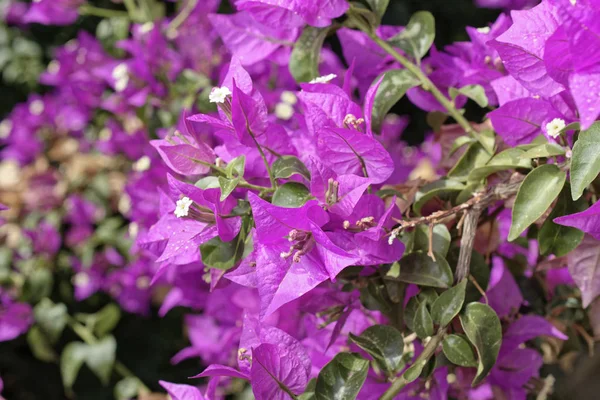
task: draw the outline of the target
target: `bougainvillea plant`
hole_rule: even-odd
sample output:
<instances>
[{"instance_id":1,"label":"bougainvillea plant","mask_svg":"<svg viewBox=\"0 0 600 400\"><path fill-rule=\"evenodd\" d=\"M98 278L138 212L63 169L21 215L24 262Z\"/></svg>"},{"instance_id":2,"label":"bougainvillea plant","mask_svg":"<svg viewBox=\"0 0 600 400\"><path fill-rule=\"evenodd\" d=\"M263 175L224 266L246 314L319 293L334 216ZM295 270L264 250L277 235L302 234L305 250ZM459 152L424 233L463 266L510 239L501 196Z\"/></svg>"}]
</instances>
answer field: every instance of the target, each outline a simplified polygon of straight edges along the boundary
<instances>
[{"instance_id":1,"label":"bougainvillea plant","mask_svg":"<svg viewBox=\"0 0 600 400\"><path fill-rule=\"evenodd\" d=\"M148 316L155 304L161 317L180 306L188 311L184 319L189 345L173 355L172 363L198 359L198 375L184 384L159 381L173 400L221 399L250 389L256 400L289 399L546 399L553 393L555 378L543 366L560 363L573 348L586 349L600 333L600 204L596 204L600 169L600 4L599 0L478 1L478 6L510 9L489 26L467 29L469 40L435 48L435 20L429 12L416 12L405 27L381 25L389 0L232 0L232 13L219 13L220 0L182 0L174 17L165 17L165 4L152 0L123 0L123 8L102 9L82 0L38 0L30 4L12 2L6 10L6 22L24 27L32 23L69 25L85 14L102 17L95 37L85 32L58 50L39 81L53 89L17 106L0 125L0 184L2 209L0 283L0 341L10 341L25 333L35 357L60 364L64 389L69 394L84 364L104 383L115 382L116 399L145 398L159 382L144 382L115 357L119 344L111 333L124 311ZM400 139L409 122L398 105L403 97L426 113L430 130L420 147L410 147ZM87 302L101 291L115 300L95 313L74 313L69 302ZM80 339L57 345L67 328Z\"/></svg>"}]
</instances>

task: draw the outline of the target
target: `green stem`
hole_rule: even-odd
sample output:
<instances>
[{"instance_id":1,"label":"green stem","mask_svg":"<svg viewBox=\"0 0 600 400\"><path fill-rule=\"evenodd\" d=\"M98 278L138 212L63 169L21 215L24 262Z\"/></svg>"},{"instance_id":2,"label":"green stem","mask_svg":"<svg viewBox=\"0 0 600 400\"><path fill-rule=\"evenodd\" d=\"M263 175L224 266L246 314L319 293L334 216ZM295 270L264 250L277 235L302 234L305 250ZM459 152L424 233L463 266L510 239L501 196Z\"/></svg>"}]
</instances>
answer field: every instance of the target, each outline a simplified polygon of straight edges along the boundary
<instances>
[{"instance_id":1,"label":"green stem","mask_svg":"<svg viewBox=\"0 0 600 400\"><path fill-rule=\"evenodd\" d=\"M480 142L485 150L487 148L482 141L479 135L473 128L469 122L456 108L453 102L444 95L418 66L396 51L396 49L378 36L367 24L362 22L360 15L357 15L353 22L385 51L397 61L405 68L416 76L422 82L422 88L430 92L464 130L468 134Z\"/></svg>"},{"instance_id":2,"label":"green stem","mask_svg":"<svg viewBox=\"0 0 600 400\"><path fill-rule=\"evenodd\" d=\"M420 355L416 359L413 364L414 365L420 363L425 365L434 354L443 339L446 332L446 327L439 329L436 335L432 337L425 347ZM405 387L410 383L402 376L401 376L395 380L385 393L381 396L379 400L393 400L396 395Z\"/></svg>"},{"instance_id":3,"label":"green stem","mask_svg":"<svg viewBox=\"0 0 600 400\"><path fill-rule=\"evenodd\" d=\"M274 190L277 186L277 183L273 175L268 161L264 152L262 148L254 136L252 134L252 137L256 145L267 170L269 177L272 189Z\"/></svg>"},{"instance_id":4,"label":"green stem","mask_svg":"<svg viewBox=\"0 0 600 400\"><path fill-rule=\"evenodd\" d=\"M139 22L140 20L139 15L140 17L140 12L137 7L134 1L135 0L123 0L123 2L131 19Z\"/></svg>"},{"instance_id":5,"label":"green stem","mask_svg":"<svg viewBox=\"0 0 600 400\"><path fill-rule=\"evenodd\" d=\"M88 4L83 4L78 10L80 15L87 15L100 17L104 18L119 17L128 17L129 15L128 13L123 11L96 7Z\"/></svg>"},{"instance_id":6,"label":"green stem","mask_svg":"<svg viewBox=\"0 0 600 400\"><path fill-rule=\"evenodd\" d=\"M76 321L72 316L68 316L68 324L71 329L87 344L91 345L95 344L99 341L94 334L86 327L80 323ZM133 378L137 380L140 388L144 391L150 393L151 391L136 375L123 364L119 361L115 360L114 368L116 372L125 378Z\"/></svg>"},{"instance_id":7,"label":"green stem","mask_svg":"<svg viewBox=\"0 0 600 400\"><path fill-rule=\"evenodd\" d=\"M176 32L179 27L185 22L192 12L197 4L199 0L187 0L187 1L180 12L170 23L167 28L167 32Z\"/></svg>"},{"instance_id":8,"label":"green stem","mask_svg":"<svg viewBox=\"0 0 600 400\"><path fill-rule=\"evenodd\" d=\"M261 191L271 192L275 190L272 186L271 188L265 186L255 185L248 182L243 178L238 185L239 187L251 189ZM225 176L227 175L225 169L219 167L213 164L208 163L200 160L195 160L195 161L210 168L215 171ZM269 175L271 175L269 168L267 167L269 171ZM259 150L260 152L260 145ZM265 160L265 158L262 159Z\"/></svg>"}]
</instances>

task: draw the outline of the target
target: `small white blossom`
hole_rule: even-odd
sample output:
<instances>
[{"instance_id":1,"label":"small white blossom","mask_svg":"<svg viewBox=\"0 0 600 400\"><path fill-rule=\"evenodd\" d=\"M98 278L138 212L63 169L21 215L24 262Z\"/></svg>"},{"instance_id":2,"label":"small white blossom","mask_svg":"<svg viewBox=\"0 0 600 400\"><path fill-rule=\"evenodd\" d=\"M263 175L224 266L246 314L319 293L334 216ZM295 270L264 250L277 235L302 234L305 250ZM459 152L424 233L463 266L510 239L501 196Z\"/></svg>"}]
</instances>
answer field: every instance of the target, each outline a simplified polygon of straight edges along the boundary
<instances>
[{"instance_id":1,"label":"small white blossom","mask_svg":"<svg viewBox=\"0 0 600 400\"><path fill-rule=\"evenodd\" d=\"M576 5L577 1L578 0L570 0L570 2L574 7Z\"/></svg>"},{"instance_id":2,"label":"small white blossom","mask_svg":"<svg viewBox=\"0 0 600 400\"><path fill-rule=\"evenodd\" d=\"M174 213L178 218L184 217L188 215L190 207L193 203L193 201L187 197L184 197L177 201L176 206Z\"/></svg>"},{"instance_id":3,"label":"small white blossom","mask_svg":"<svg viewBox=\"0 0 600 400\"><path fill-rule=\"evenodd\" d=\"M114 68L112 72L112 76L115 81L115 85L114 86L116 91L119 92L125 90L129 82L129 69L126 63L121 63Z\"/></svg>"},{"instance_id":4,"label":"small white blossom","mask_svg":"<svg viewBox=\"0 0 600 400\"><path fill-rule=\"evenodd\" d=\"M81 287L82 286L86 286L90 282L90 278L86 272L78 272L73 276L72 281L73 285Z\"/></svg>"},{"instance_id":5,"label":"small white blossom","mask_svg":"<svg viewBox=\"0 0 600 400\"><path fill-rule=\"evenodd\" d=\"M224 86L222 87L217 87L213 88L209 96L209 101L212 103L224 103L227 96L233 95L229 88L228 88Z\"/></svg>"},{"instance_id":6,"label":"small white blossom","mask_svg":"<svg viewBox=\"0 0 600 400\"><path fill-rule=\"evenodd\" d=\"M546 130L548 134L548 135L554 138L558 137L562 129L566 128L566 124L564 120L559 118L555 118L546 125Z\"/></svg>"},{"instance_id":7,"label":"small white blossom","mask_svg":"<svg viewBox=\"0 0 600 400\"><path fill-rule=\"evenodd\" d=\"M140 26L140 32L143 33L147 33L151 31L154 27L154 23L152 22L146 22Z\"/></svg>"},{"instance_id":8,"label":"small white blossom","mask_svg":"<svg viewBox=\"0 0 600 400\"><path fill-rule=\"evenodd\" d=\"M133 169L138 172L142 172L147 170L150 168L151 164L151 159L147 156L144 155L133 164Z\"/></svg>"},{"instance_id":9,"label":"small white blossom","mask_svg":"<svg viewBox=\"0 0 600 400\"><path fill-rule=\"evenodd\" d=\"M281 101L290 105L294 105L296 104L298 100L296 94L290 91L283 91L280 97Z\"/></svg>"},{"instance_id":10,"label":"small white blossom","mask_svg":"<svg viewBox=\"0 0 600 400\"><path fill-rule=\"evenodd\" d=\"M34 115L41 115L44 110L44 104L42 100L36 99L29 106L29 112Z\"/></svg>"},{"instance_id":11,"label":"small white blossom","mask_svg":"<svg viewBox=\"0 0 600 400\"><path fill-rule=\"evenodd\" d=\"M48 65L47 70L49 73L54 74L58 73L60 69L60 62L56 60L52 60Z\"/></svg>"},{"instance_id":12,"label":"small white blossom","mask_svg":"<svg viewBox=\"0 0 600 400\"><path fill-rule=\"evenodd\" d=\"M491 31L490 27L480 27L482 28L477 28L477 30L478 32L483 34L487 34Z\"/></svg>"},{"instance_id":13,"label":"small white blossom","mask_svg":"<svg viewBox=\"0 0 600 400\"><path fill-rule=\"evenodd\" d=\"M7 119L0 122L0 139L3 139L8 137L12 129L13 125L11 120Z\"/></svg>"},{"instance_id":14,"label":"small white blossom","mask_svg":"<svg viewBox=\"0 0 600 400\"><path fill-rule=\"evenodd\" d=\"M309 82L310 84L321 83L328 83L332 80L336 78L338 76L335 74L329 74L325 76L321 76L314 79Z\"/></svg>"},{"instance_id":15,"label":"small white blossom","mask_svg":"<svg viewBox=\"0 0 600 400\"><path fill-rule=\"evenodd\" d=\"M275 113L276 117L282 120L287 120L291 119L294 114L294 110L292 106L287 103L281 102L276 105L275 109Z\"/></svg>"}]
</instances>

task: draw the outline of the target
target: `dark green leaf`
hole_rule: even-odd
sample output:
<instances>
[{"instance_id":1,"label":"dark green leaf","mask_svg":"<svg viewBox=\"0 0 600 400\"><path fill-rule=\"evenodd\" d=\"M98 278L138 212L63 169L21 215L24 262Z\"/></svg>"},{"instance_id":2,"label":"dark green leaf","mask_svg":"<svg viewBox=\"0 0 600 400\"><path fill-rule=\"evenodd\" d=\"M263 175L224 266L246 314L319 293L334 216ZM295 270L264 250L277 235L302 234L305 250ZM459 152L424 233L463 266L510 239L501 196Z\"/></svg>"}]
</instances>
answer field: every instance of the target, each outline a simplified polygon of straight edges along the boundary
<instances>
[{"instance_id":1,"label":"dark green leaf","mask_svg":"<svg viewBox=\"0 0 600 400\"><path fill-rule=\"evenodd\" d=\"M45 333L41 330L39 326L34 326L30 328L27 334L27 341L32 352L34 356L38 359L42 361L49 362L53 362L57 360L57 356L48 338Z\"/></svg>"},{"instance_id":2,"label":"dark green leaf","mask_svg":"<svg viewBox=\"0 0 600 400\"><path fill-rule=\"evenodd\" d=\"M370 281L368 285L360 290L361 297L360 298L361 302L367 309L372 310L380 311L387 314L391 311L391 307L390 303L385 296L386 290L385 285Z\"/></svg>"},{"instance_id":3,"label":"dark green leaf","mask_svg":"<svg viewBox=\"0 0 600 400\"><path fill-rule=\"evenodd\" d=\"M496 155L483 166L476 168L469 173L468 178L469 181L474 182L479 181L497 172L512 169L522 168L531 169L531 160L522 157L525 151L515 148L510 148Z\"/></svg>"},{"instance_id":4,"label":"dark green leaf","mask_svg":"<svg viewBox=\"0 0 600 400\"><path fill-rule=\"evenodd\" d=\"M409 383L414 381L415 380L420 376L422 371L426 364L425 360L421 361L423 362L416 363L414 364L405 371L402 376Z\"/></svg>"},{"instance_id":5,"label":"dark green leaf","mask_svg":"<svg viewBox=\"0 0 600 400\"><path fill-rule=\"evenodd\" d=\"M508 240L512 241L519 237L527 228L542 216L559 194L563 187L566 179L566 173L554 164L545 164L535 169L525 178L518 191L512 213L512 221Z\"/></svg>"},{"instance_id":6,"label":"dark green leaf","mask_svg":"<svg viewBox=\"0 0 600 400\"><path fill-rule=\"evenodd\" d=\"M432 306L434 302L438 299L439 295L437 294L436 289L430 288L422 288L420 292L416 296L419 302L425 302L428 306Z\"/></svg>"},{"instance_id":7,"label":"dark green leaf","mask_svg":"<svg viewBox=\"0 0 600 400\"><path fill-rule=\"evenodd\" d=\"M358 336L351 334L349 336L351 341L353 342L370 355L387 371L391 373L398 371L402 365L402 357L404 345L402 334L396 328L386 325L375 325L366 329Z\"/></svg>"},{"instance_id":8,"label":"dark green leaf","mask_svg":"<svg viewBox=\"0 0 600 400\"><path fill-rule=\"evenodd\" d=\"M416 313L420 303L414 295L408 302L404 310L404 321L406 325L411 331L415 332L414 325L414 321Z\"/></svg>"},{"instance_id":9,"label":"dark green leaf","mask_svg":"<svg viewBox=\"0 0 600 400\"><path fill-rule=\"evenodd\" d=\"M85 360L88 348L86 344L79 342L72 342L66 345L61 355L60 366L63 384L66 388L70 389L73 385L76 379L80 369Z\"/></svg>"},{"instance_id":10,"label":"dark green leaf","mask_svg":"<svg viewBox=\"0 0 600 400\"><path fill-rule=\"evenodd\" d=\"M500 349L502 338L502 332L500 322L497 315L491 307L481 303L470 303L465 308L460 317L461 324L467 336L476 349L478 354L478 364L477 373L472 383L473 387L481 382L487 375L495 364Z\"/></svg>"},{"instance_id":11,"label":"dark green leaf","mask_svg":"<svg viewBox=\"0 0 600 400\"><path fill-rule=\"evenodd\" d=\"M481 85L468 85L461 88L460 89L450 88L449 93L454 101L459 95L463 95L474 101L482 108L488 107L489 102L485 90Z\"/></svg>"},{"instance_id":12,"label":"dark green leaf","mask_svg":"<svg viewBox=\"0 0 600 400\"><path fill-rule=\"evenodd\" d=\"M412 55L415 59L420 60L429 50L435 38L435 20L432 14L426 11L420 11L413 14L404 30L397 35L388 40L389 43L400 48L408 54Z\"/></svg>"},{"instance_id":13,"label":"dark green leaf","mask_svg":"<svg viewBox=\"0 0 600 400\"><path fill-rule=\"evenodd\" d=\"M317 382L316 378L312 378L309 382L304 392L304 393L299 396L298 395L298 400L312 400L316 399L315 391L316 389L316 382Z\"/></svg>"},{"instance_id":14,"label":"dark green leaf","mask_svg":"<svg viewBox=\"0 0 600 400\"><path fill-rule=\"evenodd\" d=\"M240 177L233 178L231 179L220 176L219 175L218 180L221 191L220 201L225 201L230 194L235 190L240 181Z\"/></svg>"},{"instance_id":15,"label":"dark green leaf","mask_svg":"<svg viewBox=\"0 0 600 400\"><path fill-rule=\"evenodd\" d=\"M479 142L475 142L470 144L467 149L454 166L448 173L448 177L458 180L466 180L471 172L475 169L483 166L490 161L491 155Z\"/></svg>"},{"instance_id":16,"label":"dark green leaf","mask_svg":"<svg viewBox=\"0 0 600 400\"><path fill-rule=\"evenodd\" d=\"M405 69L398 69L385 72L385 75L378 89L374 100L372 114L372 128L374 132L380 132L383 121L390 109L404 96L408 89L419 85L420 81L412 73ZM381 75L376 78L375 82L380 79Z\"/></svg>"},{"instance_id":17,"label":"dark green leaf","mask_svg":"<svg viewBox=\"0 0 600 400\"><path fill-rule=\"evenodd\" d=\"M443 199L451 199L457 195L461 191L465 188L464 184L458 181L450 179L442 179L423 186L417 193L415 196L415 201L413 205L413 209L417 215L420 215L422 207L429 201L436 197Z\"/></svg>"},{"instance_id":18,"label":"dark green leaf","mask_svg":"<svg viewBox=\"0 0 600 400\"><path fill-rule=\"evenodd\" d=\"M418 307L415 315L413 323L414 331L419 338L423 339L429 337L433 335L434 329L432 318L427 308L426 302L421 302Z\"/></svg>"},{"instance_id":19,"label":"dark green leaf","mask_svg":"<svg viewBox=\"0 0 600 400\"><path fill-rule=\"evenodd\" d=\"M273 196L272 200L272 204L283 207L290 208L297 208L302 206L310 199L311 195L309 190L303 184L295 182L288 182L283 185L278 187Z\"/></svg>"},{"instance_id":20,"label":"dark green leaf","mask_svg":"<svg viewBox=\"0 0 600 400\"><path fill-rule=\"evenodd\" d=\"M442 224L438 224L433 227L432 238L432 246L434 252L443 256L444 258L447 254L450 246L451 236L446 226ZM420 250L426 252L429 250L429 227L425 225L418 225L414 232L414 239L412 249L412 251L416 251Z\"/></svg>"},{"instance_id":21,"label":"dark green leaf","mask_svg":"<svg viewBox=\"0 0 600 400\"><path fill-rule=\"evenodd\" d=\"M570 185L566 184L559 195L558 200L554 208L539 230L538 235L540 254L544 255L553 254L558 257L564 256L573 250L580 244L584 237L584 233L576 228L560 225L553 222L555 218L584 211L587 207L587 202L581 198L575 201L571 199Z\"/></svg>"},{"instance_id":22,"label":"dark green leaf","mask_svg":"<svg viewBox=\"0 0 600 400\"><path fill-rule=\"evenodd\" d=\"M431 314L433 321L443 327L449 325L452 320L460 311L464 303L467 279L463 279L460 283L442 293L431 307Z\"/></svg>"},{"instance_id":23,"label":"dark green leaf","mask_svg":"<svg viewBox=\"0 0 600 400\"><path fill-rule=\"evenodd\" d=\"M244 218L242 228L234 240L227 242L223 242L218 236L207 242L200 245L200 250L202 258L203 264L211 268L226 270L233 268L243 258L246 249L251 243L251 236L246 236L249 230L250 218Z\"/></svg>"},{"instance_id":24,"label":"dark green leaf","mask_svg":"<svg viewBox=\"0 0 600 400\"><path fill-rule=\"evenodd\" d=\"M45 298L34 307L34 316L37 323L42 331L48 338L51 343L55 343L59 338L67 322L68 314L67 308L63 303L55 304L49 298Z\"/></svg>"},{"instance_id":25,"label":"dark green leaf","mask_svg":"<svg viewBox=\"0 0 600 400\"><path fill-rule=\"evenodd\" d=\"M291 156L282 156L275 161L272 165L272 172L275 178L279 178L286 179L296 174L301 176L310 181L311 177L310 173L306 166L297 157Z\"/></svg>"},{"instance_id":26,"label":"dark green leaf","mask_svg":"<svg viewBox=\"0 0 600 400\"><path fill-rule=\"evenodd\" d=\"M464 367L475 367L478 365L474 349L472 347L467 339L463 335L451 334L444 338L442 345L444 354L453 364Z\"/></svg>"},{"instance_id":27,"label":"dark green leaf","mask_svg":"<svg viewBox=\"0 0 600 400\"><path fill-rule=\"evenodd\" d=\"M600 172L600 157L597 156L600 154L600 122L596 122L588 129L580 132L578 139L575 143L572 153L570 175L572 199L576 200L579 199L589 184L597 177Z\"/></svg>"},{"instance_id":28,"label":"dark green leaf","mask_svg":"<svg viewBox=\"0 0 600 400\"><path fill-rule=\"evenodd\" d=\"M289 69L292 75L297 82L308 82L319 76L319 71L318 67L322 46L328 32L328 28L318 28L310 26L306 26L295 44L290 58Z\"/></svg>"},{"instance_id":29,"label":"dark green leaf","mask_svg":"<svg viewBox=\"0 0 600 400\"><path fill-rule=\"evenodd\" d=\"M357 399L356 398L366 379L369 368L369 362L356 353L339 353L327 364L322 369L317 379L315 394L317 400L336 400L340 399L349 400Z\"/></svg>"},{"instance_id":30,"label":"dark green leaf","mask_svg":"<svg viewBox=\"0 0 600 400\"><path fill-rule=\"evenodd\" d=\"M451 269L444 257L439 254L435 254L436 262L424 252L414 252L403 257L400 261L400 274L397 279L404 282L433 287L447 288L452 285L453 278Z\"/></svg>"}]
</instances>

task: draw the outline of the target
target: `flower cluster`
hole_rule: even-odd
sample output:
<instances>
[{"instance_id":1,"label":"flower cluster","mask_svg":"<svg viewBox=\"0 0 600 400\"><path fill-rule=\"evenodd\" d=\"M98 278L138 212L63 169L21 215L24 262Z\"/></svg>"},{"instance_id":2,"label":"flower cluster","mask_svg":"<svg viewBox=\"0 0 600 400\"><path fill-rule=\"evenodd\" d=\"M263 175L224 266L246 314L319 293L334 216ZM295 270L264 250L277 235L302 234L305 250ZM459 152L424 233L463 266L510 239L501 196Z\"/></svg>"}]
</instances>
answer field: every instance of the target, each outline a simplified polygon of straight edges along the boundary
<instances>
[{"instance_id":1,"label":"flower cluster","mask_svg":"<svg viewBox=\"0 0 600 400\"><path fill-rule=\"evenodd\" d=\"M369 7L341 0L234 0L232 14L218 14L220 1L187 0L174 18L155 17L127 1L128 17L134 22L126 36L107 44L84 32L58 50L39 81L53 89L16 107L0 126L0 180L3 223L0 230L7 249L7 263L0 268L0 341L46 334L53 343L67 324L84 340L64 346L61 363L86 364L105 382L114 368L134 389L127 399L151 390L115 360L116 342L105 321L106 309L77 321L54 293L52 276L67 273L77 303L106 292L126 312L148 315L155 305L161 318L178 306L186 309L184 320L189 344L171 357L172 364L199 358L204 370L186 385L159 381L173 399L221 399L248 384L257 400L310 398L377 399L505 399L548 398L556 381L541 366L566 359L564 340L583 341L598 333L600 234L600 203L594 204L600 137L600 55L600 4L594 0L478 1L478 6L514 9L486 27L467 28L468 41L434 48L435 22L430 12L417 12L404 28L380 24L388 2L368 0ZM82 14L109 13L81 1L41 1L12 14L13 23L70 24ZM403 96L426 114L431 131L421 145L413 148L401 140L410 118L390 113ZM57 332L49 328L46 313L58 313L65 321ZM467 119L476 105L482 119L474 123ZM336 35L342 50L332 51L329 37ZM62 380L69 390L76 375ZM112 356L96 358L100 348Z\"/></svg>"}]
</instances>

